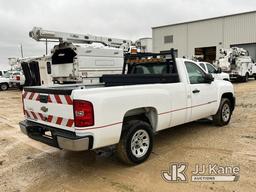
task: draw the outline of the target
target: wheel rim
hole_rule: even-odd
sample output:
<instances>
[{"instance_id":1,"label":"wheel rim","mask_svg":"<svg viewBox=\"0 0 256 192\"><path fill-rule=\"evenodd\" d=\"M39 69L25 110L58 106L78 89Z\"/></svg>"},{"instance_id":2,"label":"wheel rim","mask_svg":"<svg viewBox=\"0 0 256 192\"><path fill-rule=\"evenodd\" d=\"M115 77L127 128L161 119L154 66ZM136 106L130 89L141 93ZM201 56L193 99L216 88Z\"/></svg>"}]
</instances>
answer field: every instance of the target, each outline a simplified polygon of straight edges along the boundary
<instances>
[{"instance_id":1,"label":"wheel rim","mask_svg":"<svg viewBox=\"0 0 256 192\"><path fill-rule=\"evenodd\" d=\"M7 90L7 85L3 84L2 86L1 84L1 89L3 90Z\"/></svg>"},{"instance_id":2,"label":"wheel rim","mask_svg":"<svg viewBox=\"0 0 256 192\"><path fill-rule=\"evenodd\" d=\"M227 122L229 120L230 116L230 108L228 104L224 104L223 108L222 109L222 118L224 122Z\"/></svg>"},{"instance_id":3,"label":"wheel rim","mask_svg":"<svg viewBox=\"0 0 256 192\"><path fill-rule=\"evenodd\" d=\"M150 141L149 134L144 130L139 130L134 133L134 134L131 141L131 150L133 155L137 158L143 157L147 152L149 148Z\"/></svg>"}]
</instances>

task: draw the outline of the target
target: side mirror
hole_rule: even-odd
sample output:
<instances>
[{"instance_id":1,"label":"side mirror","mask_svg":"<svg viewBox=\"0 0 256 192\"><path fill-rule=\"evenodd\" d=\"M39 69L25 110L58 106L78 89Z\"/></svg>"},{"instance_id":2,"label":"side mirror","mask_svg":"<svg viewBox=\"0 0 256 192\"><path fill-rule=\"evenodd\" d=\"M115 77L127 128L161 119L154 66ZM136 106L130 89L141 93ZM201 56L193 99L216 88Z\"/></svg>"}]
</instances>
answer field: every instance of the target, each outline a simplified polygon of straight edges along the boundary
<instances>
[{"instance_id":1,"label":"side mirror","mask_svg":"<svg viewBox=\"0 0 256 192\"><path fill-rule=\"evenodd\" d=\"M217 69L217 73L222 73L222 70L219 66Z\"/></svg>"},{"instance_id":2,"label":"side mirror","mask_svg":"<svg viewBox=\"0 0 256 192\"><path fill-rule=\"evenodd\" d=\"M205 78L205 83L207 83L211 84L212 81L214 81L214 77L210 74L206 74L204 80Z\"/></svg>"}]
</instances>

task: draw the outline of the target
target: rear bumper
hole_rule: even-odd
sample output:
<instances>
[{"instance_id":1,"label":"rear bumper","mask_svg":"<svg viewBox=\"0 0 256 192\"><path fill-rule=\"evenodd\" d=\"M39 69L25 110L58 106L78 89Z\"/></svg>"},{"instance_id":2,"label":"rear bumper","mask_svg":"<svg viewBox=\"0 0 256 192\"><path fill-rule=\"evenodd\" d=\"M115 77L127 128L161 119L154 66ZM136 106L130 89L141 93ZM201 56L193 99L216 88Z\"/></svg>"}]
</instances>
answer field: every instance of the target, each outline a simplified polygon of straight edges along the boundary
<instances>
[{"instance_id":1,"label":"rear bumper","mask_svg":"<svg viewBox=\"0 0 256 192\"><path fill-rule=\"evenodd\" d=\"M88 150L92 148L93 140L92 136L80 137L75 135L75 133L70 131L63 130L33 122L25 120L19 123L19 124L21 131L29 137L33 139L41 142L54 147L71 151L83 151ZM51 134L46 134L49 133Z\"/></svg>"}]
</instances>

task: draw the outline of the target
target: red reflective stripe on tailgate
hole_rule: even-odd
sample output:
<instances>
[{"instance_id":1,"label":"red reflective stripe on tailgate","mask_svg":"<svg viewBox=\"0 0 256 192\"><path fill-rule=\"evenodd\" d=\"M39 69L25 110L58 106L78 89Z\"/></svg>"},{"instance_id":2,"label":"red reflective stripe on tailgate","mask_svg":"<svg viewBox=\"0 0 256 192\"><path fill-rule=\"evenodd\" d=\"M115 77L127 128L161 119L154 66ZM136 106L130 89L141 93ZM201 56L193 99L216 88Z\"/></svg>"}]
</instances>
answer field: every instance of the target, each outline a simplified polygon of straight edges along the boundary
<instances>
[{"instance_id":1,"label":"red reflective stripe on tailgate","mask_svg":"<svg viewBox=\"0 0 256 192\"><path fill-rule=\"evenodd\" d=\"M36 115L32 110L31 113L34 119L38 119Z\"/></svg>"},{"instance_id":2,"label":"red reflective stripe on tailgate","mask_svg":"<svg viewBox=\"0 0 256 192\"><path fill-rule=\"evenodd\" d=\"M67 104L72 105L73 104L72 100L70 96L65 95L65 98L67 102Z\"/></svg>"},{"instance_id":3,"label":"red reflective stripe on tailgate","mask_svg":"<svg viewBox=\"0 0 256 192\"><path fill-rule=\"evenodd\" d=\"M23 99L26 98L28 92L24 92L23 97Z\"/></svg>"},{"instance_id":4,"label":"red reflective stripe on tailgate","mask_svg":"<svg viewBox=\"0 0 256 192\"><path fill-rule=\"evenodd\" d=\"M27 117L31 117L30 116L27 110L25 110L25 114Z\"/></svg>"},{"instance_id":5,"label":"red reflective stripe on tailgate","mask_svg":"<svg viewBox=\"0 0 256 192\"><path fill-rule=\"evenodd\" d=\"M61 125L63 118L62 117L58 117L56 123L56 124Z\"/></svg>"},{"instance_id":6,"label":"red reflective stripe on tailgate","mask_svg":"<svg viewBox=\"0 0 256 192\"><path fill-rule=\"evenodd\" d=\"M48 122L52 122L53 116L51 115L49 115L47 119Z\"/></svg>"},{"instance_id":7,"label":"red reflective stripe on tailgate","mask_svg":"<svg viewBox=\"0 0 256 192\"><path fill-rule=\"evenodd\" d=\"M52 101L50 95L48 95L48 102L51 103L52 103Z\"/></svg>"},{"instance_id":8,"label":"red reflective stripe on tailgate","mask_svg":"<svg viewBox=\"0 0 256 192\"><path fill-rule=\"evenodd\" d=\"M31 93L31 96L30 94L29 98L31 101L35 93Z\"/></svg>"},{"instance_id":9,"label":"red reflective stripe on tailgate","mask_svg":"<svg viewBox=\"0 0 256 192\"><path fill-rule=\"evenodd\" d=\"M40 113L39 112L39 117L40 115L41 120L45 120L44 116Z\"/></svg>"},{"instance_id":10,"label":"red reflective stripe on tailgate","mask_svg":"<svg viewBox=\"0 0 256 192\"><path fill-rule=\"evenodd\" d=\"M66 125L68 127L72 127L72 126L74 122L74 120L70 119L69 119Z\"/></svg>"},{"instance_id":11,"label":"red reflective stripe on tailgate","mask_svg":"<svg viewBox=\"0 0 256 192\"><path fill-rule=\"evenodd\" d=\"M59 96L60 95L54 95L55 98L57 103L60 104L62 104L61 100Z\"/></svg>"}]
</instances>

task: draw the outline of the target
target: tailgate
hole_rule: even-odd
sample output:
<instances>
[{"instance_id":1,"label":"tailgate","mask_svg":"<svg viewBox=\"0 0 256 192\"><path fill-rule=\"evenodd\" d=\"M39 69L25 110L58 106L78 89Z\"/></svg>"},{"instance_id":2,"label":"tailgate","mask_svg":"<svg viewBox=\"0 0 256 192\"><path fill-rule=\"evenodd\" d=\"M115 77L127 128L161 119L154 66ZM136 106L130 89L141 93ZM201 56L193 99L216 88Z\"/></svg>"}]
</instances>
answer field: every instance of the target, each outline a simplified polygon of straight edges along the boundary
<instances>
[{"instance_id":1,"label":"tailgate","mask_svg":"<svg viewBox=\"0 0 256 192\"><path fill-rule=\"evenodd\" d=\"M34 89L27 89L25 88L22 94L24 109L25 116L27 120L35 122L53 127L63 129L70 131L75 131L74 126L73 103L71 95L71 91L65 92L64 94L61 92L51 93L50 90L48 94L46 90L41 92Z\"/></svg>"}]
</instances>

